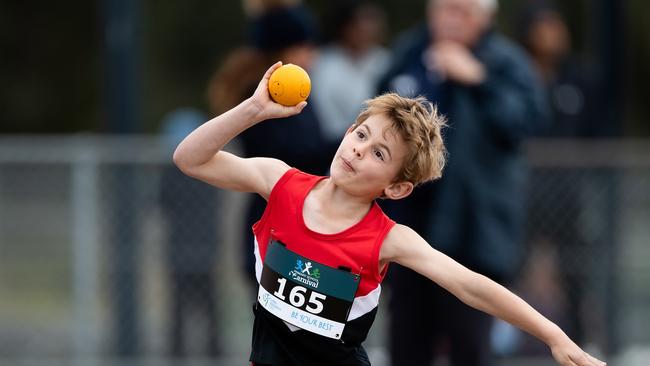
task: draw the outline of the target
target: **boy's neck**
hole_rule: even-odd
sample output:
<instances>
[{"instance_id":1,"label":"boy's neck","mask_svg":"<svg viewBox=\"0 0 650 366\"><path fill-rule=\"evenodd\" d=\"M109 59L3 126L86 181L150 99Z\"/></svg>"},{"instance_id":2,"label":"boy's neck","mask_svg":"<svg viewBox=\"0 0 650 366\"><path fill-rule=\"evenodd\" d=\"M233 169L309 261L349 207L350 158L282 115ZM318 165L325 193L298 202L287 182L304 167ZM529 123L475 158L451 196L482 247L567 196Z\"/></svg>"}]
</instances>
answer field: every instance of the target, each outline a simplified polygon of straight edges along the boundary
<instances>
[{"instance_id":1,"label":"boy's neck","mask_svg":"<svg viewBox=\"0 0 650 366\"><path fill-rule=\"evenodd\" d=\"M318 200L327 205L347 211L367 211L368 207L373 203L375 197L365 196L356 196L350 194L340 187L335 184L331 179L324 179L314 188L313 192Z\"/></svg>"},{"instance_id":2,"label":"boy's neck","mask_svg":"<svg viewBox=\"0 0 650 366\"><path fill-rule=\"evenodd\" d=\"M349 194L333 183L331 179L324 179L315 186L309 193L306 198L303 208L303 218L306 224L311 230L325 234L331 234L340 232L354 225L362 220L370 209L373 201L372 198L356 197Z\"/></svg>"}]
</instances>

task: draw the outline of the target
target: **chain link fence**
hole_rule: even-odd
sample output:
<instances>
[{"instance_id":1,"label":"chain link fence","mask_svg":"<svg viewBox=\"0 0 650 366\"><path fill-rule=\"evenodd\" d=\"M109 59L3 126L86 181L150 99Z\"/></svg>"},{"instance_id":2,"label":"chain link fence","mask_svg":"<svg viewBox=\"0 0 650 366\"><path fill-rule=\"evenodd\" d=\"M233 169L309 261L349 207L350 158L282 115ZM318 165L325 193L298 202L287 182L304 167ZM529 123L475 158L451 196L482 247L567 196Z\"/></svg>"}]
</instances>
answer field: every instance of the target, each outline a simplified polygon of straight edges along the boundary
<instances>
[{"instance_id":1,"label":"chain link fence","mask_svg":"<svg viewBox=\"0 0 650 366\"><path fill-rule=\"evenodd\" d=\"M216 190L181 175L171 164L171 149L162 139L145 137L0 137L0 363L21 365L44 364L114 365L130 360L136 364L177 365L246 365L252 321L253 286L242 270L243 218L248 195ZM577 338L603 352L630 360L649 347L650 301L650 246L646 245L650 232L650 144L646 141L597 142L541 141L526 145L532 163L526 245L528 255L514 289ZM531 357L542 365L548 364L548 353L539 344L516 332L496 326L494 346L504 362ZM376 365L386 364L384 314L380 314L367 345ZM636 365L631 360L620 365Z\"/></svg>"}]
</instances>

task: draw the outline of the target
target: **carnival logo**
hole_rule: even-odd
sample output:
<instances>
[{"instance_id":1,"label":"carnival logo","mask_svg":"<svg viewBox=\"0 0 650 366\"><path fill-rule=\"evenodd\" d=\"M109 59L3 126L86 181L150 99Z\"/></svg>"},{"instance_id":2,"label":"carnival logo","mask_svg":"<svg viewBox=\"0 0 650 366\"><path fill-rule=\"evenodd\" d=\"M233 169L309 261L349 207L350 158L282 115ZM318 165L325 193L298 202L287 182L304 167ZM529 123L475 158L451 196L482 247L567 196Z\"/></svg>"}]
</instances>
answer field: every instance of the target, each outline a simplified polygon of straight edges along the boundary
<instances>
[{"instance_id":1,"label":"carnival logo","mask_svg":"<svg viewBox=\"0 0 650 366\"><path fill-rule=\"evenodd\" d=\"M318 288L319 281L320 277L320 270L313 266L311 262L304 263L301 259L296 260L296 265L294 269L289 272L289 276L294 280L310 286L314 288Z\"/></svg>"}]
</instances>

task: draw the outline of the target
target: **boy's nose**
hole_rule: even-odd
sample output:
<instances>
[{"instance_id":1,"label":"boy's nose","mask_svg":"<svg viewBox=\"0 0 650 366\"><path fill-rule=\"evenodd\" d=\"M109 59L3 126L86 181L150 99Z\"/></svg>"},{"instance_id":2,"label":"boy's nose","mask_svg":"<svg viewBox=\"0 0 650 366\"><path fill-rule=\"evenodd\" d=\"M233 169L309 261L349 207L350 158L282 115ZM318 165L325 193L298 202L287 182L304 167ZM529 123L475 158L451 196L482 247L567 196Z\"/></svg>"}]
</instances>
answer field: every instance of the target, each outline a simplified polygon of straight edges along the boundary
<instances>
[{"instance_id":1,"label":"boy's nose","mask_svg":"<svg viewBox=\"0 0 650 366\"><path fill-rule=\"evenodd\" d=\"M361 147L357 146L358 147L353 147L353 150L354 154L358 157L356 158L361 158L362 156L362 151Z\"/></svg>"}]
</instances>

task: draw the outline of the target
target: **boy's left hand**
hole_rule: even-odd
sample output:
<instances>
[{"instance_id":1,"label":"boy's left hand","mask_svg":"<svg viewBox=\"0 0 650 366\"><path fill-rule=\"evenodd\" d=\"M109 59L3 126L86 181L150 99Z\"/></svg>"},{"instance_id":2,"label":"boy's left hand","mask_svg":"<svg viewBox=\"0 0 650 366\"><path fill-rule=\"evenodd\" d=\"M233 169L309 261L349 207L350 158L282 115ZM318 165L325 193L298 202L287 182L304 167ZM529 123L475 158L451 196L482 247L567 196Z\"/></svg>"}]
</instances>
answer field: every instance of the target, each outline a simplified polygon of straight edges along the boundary
<instances>
[{"instance_id":1,"label":"boy's left hand","mask_svg":"<svg viewBox=\"0 0 650 366\"><path fill-rule=\"evenodd\" d=\"M268 69L262 79L259 83L253 95L249 99L258 109L257 120L260 121L270 119L288 117L300 113L307 104L305 101L301 102L295 106L291 107L284 106L273 101L269 95L268 86L271 75L276 69L282 66L282 62L277 62Z\"/></svg>"},{"instance_id":2,"label":"boy's left hand","mask_svg":"<svg viewBox=\"0 0 650 366\"><path fill-rule=\"evenodd\" d=\"M553 356L558 363L564 366L606 366L605 362L599 360L585 352L572 341L567 338L566 340L558 344L551 346L551 349Z\"/></svg>"}]
</instances>

